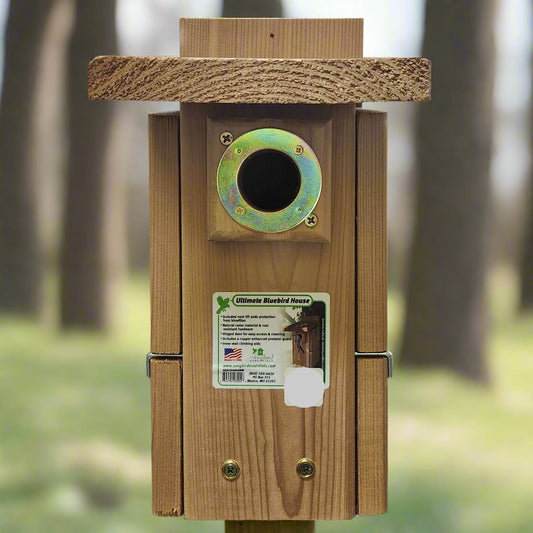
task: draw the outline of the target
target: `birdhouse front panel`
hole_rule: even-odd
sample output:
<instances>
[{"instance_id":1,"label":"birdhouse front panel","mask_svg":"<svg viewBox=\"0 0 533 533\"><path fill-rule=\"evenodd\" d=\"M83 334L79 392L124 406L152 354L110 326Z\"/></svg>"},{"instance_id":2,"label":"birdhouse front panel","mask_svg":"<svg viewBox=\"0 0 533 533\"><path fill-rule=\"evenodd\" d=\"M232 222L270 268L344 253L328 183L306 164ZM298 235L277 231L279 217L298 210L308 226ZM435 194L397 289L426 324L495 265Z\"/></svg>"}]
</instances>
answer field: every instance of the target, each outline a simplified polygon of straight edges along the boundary
<instances>
[{"instance_id":1,"label":"birdhouse front panel","mask_svg":"<svg viewBox=\"0 0 533 533\"><path fill-rule=\"evenodd\" d=\"M283 241L272 241L270 232L257 230L253 240L209 240L209 192L216 180L216 167L208 164L208 144L220 153L219 135L209 135L208 124L216 109L208 105L182 104L180 128L183 314L183 414L184 502L185 516L193 519L274 520L292 519L307 520L352 518L356 511L355 388L355 300L356 208L355 182L356 106L337 106L331 109L331 143L336 147L335 156L323 162L326 169L331 164L331 172L325 174L331 194L331 207L322 213L318 221L329 219L331 242L295 239L285 236ZM284 386L243 388L236 381L231 388L213 386L213 317L220 308L213 305L213 296L231 294L267 295L320 294L327 294L329 301L329 387L323 390L322 406L306 408L286 405ZM228 459L237 461L240 469L239 478L232 482L220 474L221 465ZM302 478L297 471L298 461L309 457L314 466L313 478ZM257 121L279 120L281 110L277 107L262 109ZM254 346L246 346L241 335L238 345L223 348L240 350L235 359L251 356ZM255 327L262 319L251 318L242 323L242 327ZM227 373L228 380L244 380L243 374ZM330 484L337 488L324 500L324 489ZM282 325L267 332L273 336L284 331ZM291 358L291 332L285 332ZM236 222L224 209L228 225ZM301 232L312 232L303 220ZM268 354L275 361L281 358L281 353ZM237 359L234 370L245 370ZM313 139L307 135L306 144L313 147ZM287 314L295 313L291 305L286 308Z\"/></svg>"}]
</instances>

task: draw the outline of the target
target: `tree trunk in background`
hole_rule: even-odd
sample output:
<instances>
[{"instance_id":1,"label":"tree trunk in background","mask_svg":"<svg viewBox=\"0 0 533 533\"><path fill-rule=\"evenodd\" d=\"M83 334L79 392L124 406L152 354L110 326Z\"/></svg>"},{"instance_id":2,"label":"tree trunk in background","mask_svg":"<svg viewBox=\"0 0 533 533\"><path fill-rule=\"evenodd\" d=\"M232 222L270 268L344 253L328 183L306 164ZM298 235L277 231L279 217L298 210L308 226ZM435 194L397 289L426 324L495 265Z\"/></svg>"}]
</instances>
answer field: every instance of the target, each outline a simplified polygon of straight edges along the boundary
<instances>
[{"instance_id":1,"label":"tree trunk in background","mask_svg":"<svg viewBox=\"0 0 533 533\"><path fill-rule=\"evenodd\" d=\"M0 311L17 313L34 317L40 313L42 299L43 261L38 228L38 196L32 171L31 154L34 138L34 119L39 54L48 16L54 0L11 0L5 33L4 68L3 84L0 108Z\"/></svg>"},{"instance_id":2,"label":"tree trunk in background","mask_svg":"<svg viewBox=\"0 0 533 533\"><path fill-rule=\"evenodd\" d=\"M531 160L529 174L529 187L530 185L529 194L530 198L528 211L529 217L524 238L520 271L520 309L524 311L533 310L533 162ZM529 127L530 135L529 139L530 145L530 154L533 154L533 104L530 105L530 118ZM532 63L531 74L531 87L530 94L533 101L533 65Z\"/></svg>"},{"instance_id":3,"label":"tree trunk in background","mask_svg":"<svg viewBox=\"0 0 533 533\"><path fill-rule=\"evenodd\" d=\"M222 17L283 17L282 1L280 0L224 0Z\"/></svg>"},{"instance_id":4,"label":"tree trunk in background","mask_svg":"<svg viewBox=\"0 0 533 533\"><path fill-rule=\"evenodd\" d=\"M488 380L488 371L485 356L486 323L485 280L488 256L488 225L491 203L490 172L493 124L494 22L494 0L474 0L467 2L453 2L442 0L427 0L423 55L432 60L433 86L431 103L420 105L418 109L416 137L418 173L416 222L412 245L407 292L406 319L401 355L402 364L421 367L436 366L447 368L475 380Z\"/></svg>"},{"instance_id":5,"label":"tree trunk in background","mask_svg":"<svg viewBox=\"0 0 533 533\"><path fill-rule=\"evenodd\" d=\"M69 50L68 69L68 132L70 144L67 165L66 200L61 267L61 322L63 327L81 327L101 330L109 327L111 298L110 289L120 261L116 256L122 245L112 239L116 228L112 220L116 207L113 202L113 176L106 172L108 148L111 136L113 112L113 104L109 102L89 101L87 97L87 67L89 60L98 55L113 54L117 52L117 42L115 16L116 0L77 0L74 26Z\"/></svg>"}]
</instances>

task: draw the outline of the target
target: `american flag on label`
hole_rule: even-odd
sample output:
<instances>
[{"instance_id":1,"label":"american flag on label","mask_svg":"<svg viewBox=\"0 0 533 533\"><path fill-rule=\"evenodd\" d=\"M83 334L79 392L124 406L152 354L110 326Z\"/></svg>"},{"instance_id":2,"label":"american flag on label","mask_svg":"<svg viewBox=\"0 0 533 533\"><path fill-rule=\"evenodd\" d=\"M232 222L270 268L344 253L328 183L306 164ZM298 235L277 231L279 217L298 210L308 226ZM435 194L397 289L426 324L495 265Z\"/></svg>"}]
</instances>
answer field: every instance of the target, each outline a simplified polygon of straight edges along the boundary
<instances>
[{"instance_id":1,"label":"american flag on label","mask_svg":"<svg viewBox=\"0 0 533 533\"><path fill-rule=\"evenodd\" d=\"M242 349L240 348L224 348L224 360L225 362L238 361L242 361Z\"/></svg>"}]
</instances>

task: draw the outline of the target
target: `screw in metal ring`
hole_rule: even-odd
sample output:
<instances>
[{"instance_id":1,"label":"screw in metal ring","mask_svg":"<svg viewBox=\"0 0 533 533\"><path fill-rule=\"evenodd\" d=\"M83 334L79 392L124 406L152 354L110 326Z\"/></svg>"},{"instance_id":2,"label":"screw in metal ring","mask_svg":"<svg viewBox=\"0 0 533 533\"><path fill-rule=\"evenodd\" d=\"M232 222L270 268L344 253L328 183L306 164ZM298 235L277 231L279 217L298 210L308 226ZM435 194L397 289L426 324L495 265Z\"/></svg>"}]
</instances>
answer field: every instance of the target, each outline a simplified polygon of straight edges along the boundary
<instances>
[{"instance_id":1,"label":"screw in metal ring","mask_svg":"<svg viewBox=\"0 0 533 533\"><path fill-rule=\"evenodd\" d=\"M222 144L226 146L227 146L233 142L233 137L232 133L228 131L225 131L220 134L219 139Z\"/></svg>"},{"instance_id":2,"label":"screw in metal ring","mask_svg":"<svg viewBox=\"0 0 533 533\"><path fill-rule=\"evenodd\" d=\"M307 458L303 458L298 461L296 468L297 475L302 479L310 479L314 476L315 472L315 467L314 463L311 459Z\"/></svg>"},{"instance_id":3,"label":"screw in metal ring","mask_svg":"<svg viewBox=\"0 0 533 533\"><path fill-rule=\"evenodd\" d=\"M241 206L237 206L235 209L235 213L240 216L244 215L245 211L245 209Z\"/></svg>"},{"instance_id":4,"label":"screw in metal ring","mask_svg":"<svg viewBox=\"0 0 533 533\"><path fill-rule=\"evenodd\" d=\"M240 475L241 468L239 464L236 460L232 459L227 459L222 465L222 474L225 479L229 481L233 481L237 479Z\"/></svg>"},{"instance_id":5,"label":"screw in metal ring","mask_svg":"<svg viewBox=\"0 0 533 533\"><path fill-rule=\"evenodd\" d=\"M306 217L304 222L307 227L315 227L318 223L318 216L314 213L312 213Z\"/></svg>"},{"instance_id":6,"label":"screw in metal ring","mask_svg":"<svg viewBox=\"0 0 533 533\"><path fill-rule=\"evenodd\" d=\"M299 155L303 154L304 150L303 146L300 145L296 145L294 149L294 153L297 155Z\"/></svg>"}]
</instances>

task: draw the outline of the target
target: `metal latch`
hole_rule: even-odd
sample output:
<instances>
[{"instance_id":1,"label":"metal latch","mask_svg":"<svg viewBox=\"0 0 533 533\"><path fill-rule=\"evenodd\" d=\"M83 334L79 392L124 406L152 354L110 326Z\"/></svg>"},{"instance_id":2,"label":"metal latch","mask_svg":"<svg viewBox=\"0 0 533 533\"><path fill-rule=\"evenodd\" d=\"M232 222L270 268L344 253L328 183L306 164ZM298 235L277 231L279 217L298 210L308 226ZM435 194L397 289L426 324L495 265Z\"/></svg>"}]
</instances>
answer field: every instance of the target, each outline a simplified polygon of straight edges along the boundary
<instances>
[{"instance_id":1,"label":"metal latch","mask_svg":"<svg viewBox=\"0 0 533 533\"><path fill-rule=\"evenodd\" d=\"M151 378L150 365L150 361L153 359L161 359L159 360L171 359L182 358L182 354L160 354L148 353L146 356L146 374L148 378Z\"/></svg>"},{"instance_id":2,"label":"metal latch","mask_svg":"<svg viewBox=\"0 0 533 533\"><path fill-rule=\"evenodd\" d=\"M386 357L388 361L388 378L392 378L393 370L393 357L391 352L387 351L385 352L355 352L355 357L367 358Z\"/></svg>"}]
</instances>

